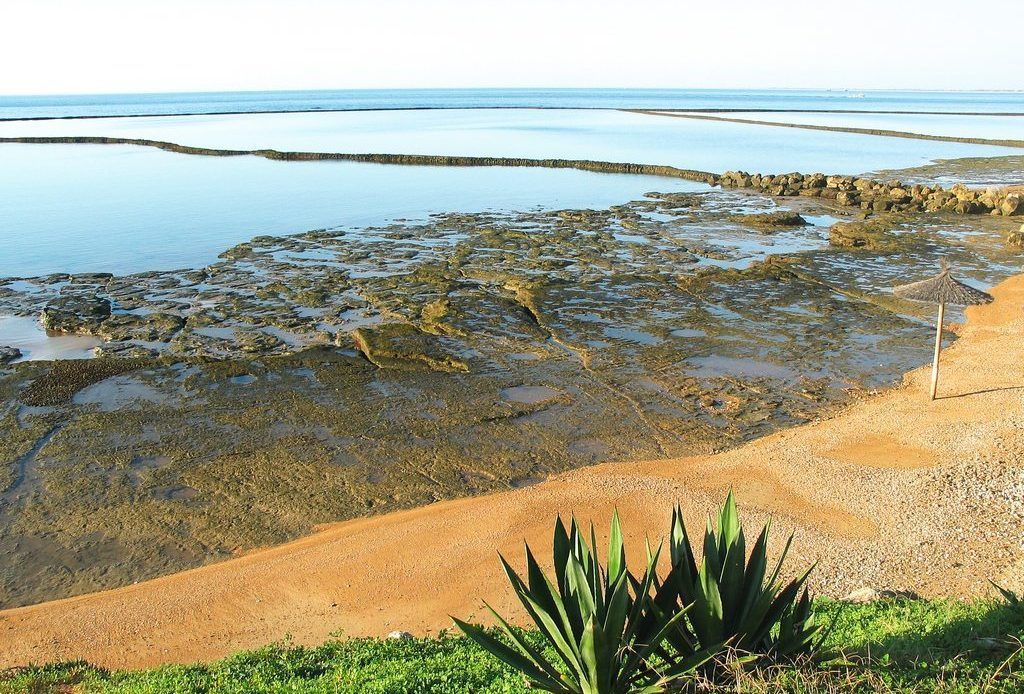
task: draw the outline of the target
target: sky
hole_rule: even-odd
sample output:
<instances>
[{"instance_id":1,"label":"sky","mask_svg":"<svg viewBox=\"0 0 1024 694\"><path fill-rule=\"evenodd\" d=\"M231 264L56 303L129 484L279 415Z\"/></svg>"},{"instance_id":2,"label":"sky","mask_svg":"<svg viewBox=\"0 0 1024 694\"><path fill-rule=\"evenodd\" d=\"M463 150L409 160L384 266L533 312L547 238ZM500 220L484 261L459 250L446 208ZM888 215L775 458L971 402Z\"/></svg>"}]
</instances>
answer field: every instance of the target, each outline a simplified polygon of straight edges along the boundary
<instances>
[{"instance_id":1,"label":"sky","mask_svg":"<svg viewBox=\"0 0 1024 694\"><path fill-rule=\"evenodd\" d=\"M1024 89L1024 60L1018 42L1002 23L1020 26L1021 0L993 0L965 5L962 0L860 0L855 3L728 0L638 0L613 2L605 0L333 0L6 0L0 37L0 94L46 94L344 88L507 87L612 87L932 89Z\"/></svg>"}]
</instances>

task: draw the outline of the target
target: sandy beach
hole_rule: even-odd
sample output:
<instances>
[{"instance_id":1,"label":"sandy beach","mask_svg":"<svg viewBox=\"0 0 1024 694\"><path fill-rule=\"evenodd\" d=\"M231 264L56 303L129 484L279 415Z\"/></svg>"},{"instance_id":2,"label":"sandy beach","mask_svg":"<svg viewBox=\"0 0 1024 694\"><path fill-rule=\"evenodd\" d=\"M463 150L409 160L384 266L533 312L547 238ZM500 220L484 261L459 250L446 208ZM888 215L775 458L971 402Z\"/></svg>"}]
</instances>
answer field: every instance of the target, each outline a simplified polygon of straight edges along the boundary
<instances>
[{"instance_id":1,"label":"sandy beach","mask_svg":"<svg viewBox=\"0 0 1024 694\"><path fill-rule=\"evenodd\" d=\"M82 658L101 666L137 668L161 663L209 660L290 636L297 643L317 643L333 636L383 635L396 628L422 635L451 627L449 615L482 619L482 598L506 612L514 609L495 555L498 550L519 563L524 538L546 555L554 515L574 513L603 527L614 508L619 508L633 555L639 553L644 534L657 539L666 529L672 504L680 501L690 523L699 523L732 486L745 516L752 524L773 516L775 550L790 531L797 533L790 570L818 561L812 584L819 593L838 597L860 587L909 591L925 596L971 597L989 594L988 578L1020 588L1024 526L1024 429L1021 424L1024 385L1024 275L996 286L994 304L970 308L958 341L945 353L939 399L930 403L925 395L927 368L908 373L901 387L862 400L829 419L787 430L718 455L595 466L560 475L534 486L333 525L300 540L219 563L119 589L0 612L0 661L5 666Z\"/></svg>"}]
</instances>

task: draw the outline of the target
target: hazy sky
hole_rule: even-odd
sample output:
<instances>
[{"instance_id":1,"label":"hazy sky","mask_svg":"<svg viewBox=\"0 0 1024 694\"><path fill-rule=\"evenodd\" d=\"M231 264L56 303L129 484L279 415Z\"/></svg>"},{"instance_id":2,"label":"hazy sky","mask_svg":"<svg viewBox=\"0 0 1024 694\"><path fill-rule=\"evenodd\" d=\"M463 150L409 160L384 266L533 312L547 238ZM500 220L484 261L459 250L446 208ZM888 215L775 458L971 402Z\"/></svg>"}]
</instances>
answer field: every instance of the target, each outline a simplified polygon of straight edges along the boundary
<instances>
[{"instance_id":1,"label":"hazy sky","mask_svg":"<svg viewBox=\"0 0 1024 694\"><path fill-rule=\"evenodd\" d=\"M614 87L771 87L1024 89L1024 57L1020 53L1021 0L988 0L966 4L961 0L756 1L738 0L640 0L611 2L604 0L433 0L54 0L6 0L0 42L0 94L401 87L547 86Z\"/></svg>"}]
</instances>

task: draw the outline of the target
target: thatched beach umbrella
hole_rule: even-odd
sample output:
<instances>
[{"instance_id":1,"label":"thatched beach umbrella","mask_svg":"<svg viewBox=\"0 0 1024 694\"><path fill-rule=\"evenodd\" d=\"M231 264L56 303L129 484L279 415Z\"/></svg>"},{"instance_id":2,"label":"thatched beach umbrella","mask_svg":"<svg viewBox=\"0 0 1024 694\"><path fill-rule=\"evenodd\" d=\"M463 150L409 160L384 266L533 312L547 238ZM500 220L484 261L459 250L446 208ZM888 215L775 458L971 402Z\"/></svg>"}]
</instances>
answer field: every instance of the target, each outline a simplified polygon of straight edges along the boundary
<instances>
[{"instance_id":1,"label":"thatched beach umbrella","mask_svg":"<svg viewBox=\"0 0 1024 694\"><path fill-rule=\"evenodd\" d=\"M931 377L930 397L933 401L936 395L945 306L947 304L963 306L991 303L994 298L989 294L969 286L952 277L947 263L943 260L941 264L941 272L933 278L895 287L893 292L899 297L911 300L938 304L937 329Z\"/></svg>"}]
</instances>

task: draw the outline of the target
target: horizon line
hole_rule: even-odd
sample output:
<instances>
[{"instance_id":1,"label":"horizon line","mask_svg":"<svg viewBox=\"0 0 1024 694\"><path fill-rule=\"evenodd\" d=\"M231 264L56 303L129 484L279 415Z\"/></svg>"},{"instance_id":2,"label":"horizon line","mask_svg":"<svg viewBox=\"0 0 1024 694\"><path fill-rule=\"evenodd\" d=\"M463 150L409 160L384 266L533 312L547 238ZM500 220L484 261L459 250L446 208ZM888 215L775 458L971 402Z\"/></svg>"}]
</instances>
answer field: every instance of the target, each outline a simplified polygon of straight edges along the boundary
<instances>
[{"instance_id":1,"label":"horizon line","mask_svg":"<svg viewBox=\"0 0 1024 694\"><path fill-rule=\"evenodd\" d=\"M491 86L464 86L454 87L432 86L428 87L327 87L305 88L231 89L147 91L48 92L28 93L0 93L0 99L14 98L144 96L223 94L255 94L329 92L425 92L522 91L582 91L586 92L617 91L651 92L658 91L705 92L790 92L812 91L817 92L926 93L957 93L1024 94L1024 89L946 88L919 88L827 87L814 86L796 87L639 87L617 86L589 87L563 86L523 86L513 87Z\"/></svg>"}]
</instances>

